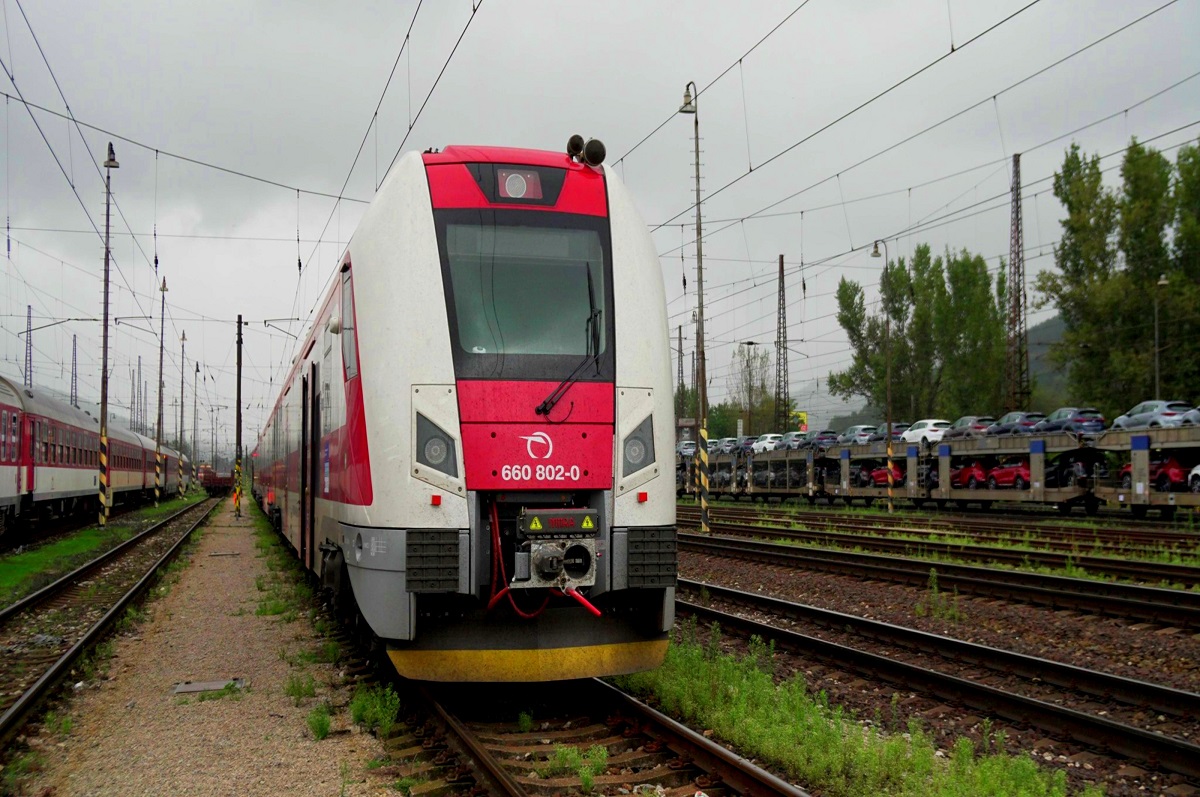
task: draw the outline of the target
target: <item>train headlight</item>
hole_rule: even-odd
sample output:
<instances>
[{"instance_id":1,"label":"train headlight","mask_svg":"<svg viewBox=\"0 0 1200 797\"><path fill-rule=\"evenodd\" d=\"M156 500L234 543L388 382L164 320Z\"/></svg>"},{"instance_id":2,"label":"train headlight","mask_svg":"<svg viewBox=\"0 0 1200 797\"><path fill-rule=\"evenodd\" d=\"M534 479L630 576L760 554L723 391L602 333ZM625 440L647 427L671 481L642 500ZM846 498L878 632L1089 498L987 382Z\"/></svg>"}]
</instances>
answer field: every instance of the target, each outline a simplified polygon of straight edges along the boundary
<instances>
[{"instance_id":1,"label":"train headlight","mask_svg":"<svg viewBox=\"0 0 1200 797\"><path fill-rule=\"evenodd\" d=\"M416 419L417 438L416 443L418 463L432 468L452 477L457 477L457 461L455 443L453 438L418 412Z\"/></svg>"},{"instance_id":2,"label":"train headlight","mask_svg":"<svg viewBox=\"0 0 1200 797\"><path fill-rule=\"evenodd\" d=\"M627 476L640 470L655 462L652 416L648 416L645 420L628 435L623 442L623 475Z\"/></svg>"}]
</instances>

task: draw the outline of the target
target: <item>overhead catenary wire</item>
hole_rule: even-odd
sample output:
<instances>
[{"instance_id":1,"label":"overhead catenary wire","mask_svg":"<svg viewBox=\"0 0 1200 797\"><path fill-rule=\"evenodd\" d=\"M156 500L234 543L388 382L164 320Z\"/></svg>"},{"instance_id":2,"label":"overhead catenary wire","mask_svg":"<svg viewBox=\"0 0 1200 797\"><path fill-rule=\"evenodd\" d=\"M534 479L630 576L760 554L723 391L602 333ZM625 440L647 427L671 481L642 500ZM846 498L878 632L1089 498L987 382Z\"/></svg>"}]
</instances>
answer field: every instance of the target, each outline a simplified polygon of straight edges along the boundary
<instances>
[{"instance_id":1,"label":"overhead catenary wire","mask_svg":"<svg viewBox=\"0 0 1200 797\"><path fill-rule=\"evenodd\" d=\"M831 128L921 75L968 46L978 41L1041 2L1041 0L1032 0L1028 4L1013 12L966 41L958 49L945 53L822 126L816 130L789 145L759 164L752 170L748 170L707 195L701 202L707 202L755 172L772 163L823 132ZM670 223L684 214L695 209L697 203L693 203L654 228L655 229ZM1171 0L1167 5L1179 1Z\"/></svg>"}]
</instances>

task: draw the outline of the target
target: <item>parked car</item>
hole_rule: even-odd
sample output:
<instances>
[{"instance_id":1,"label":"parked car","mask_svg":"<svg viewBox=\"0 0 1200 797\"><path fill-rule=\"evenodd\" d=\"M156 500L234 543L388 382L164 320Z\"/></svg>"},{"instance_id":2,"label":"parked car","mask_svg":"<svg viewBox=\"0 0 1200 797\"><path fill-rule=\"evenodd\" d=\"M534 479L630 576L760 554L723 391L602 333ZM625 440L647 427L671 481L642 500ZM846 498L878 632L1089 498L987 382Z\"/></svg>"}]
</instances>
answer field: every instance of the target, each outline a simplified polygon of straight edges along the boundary
<instances>
[{"instance_id":1,"label":"parked car","mask_svg":"<svg viewBox=\"0 0 1200 797\"><path fill-rule=\"evenodd\" d=\"M948 428L944 430L943 439L962 438L979 436L985 434L988 427L996 421L993 416L964 416L959 418Z\"/></svg>"},{"instance_id":2,"label":"parked car","mask_svg":"<svg viewBox=\"0 0 1200 797\"><path fill-rule=\"evenodd\" d=\"M708 450L708 453L710 457L718 453L720 445L720 439L710 439L707 446Z\"/></svg>"},{"instance_id":3,"label":"parked car","mask_svg":"<svg viewBox=\"0 0 1200 797\"><path fill-rule=\"evenodd\" d=\"M782 435L777 433L766 433L759 436L756 441L752 444L752 453L764 453L764 452L775 450L777 442L782 439Z\"/></svg>"},{"instance_id":4,"label":"parked car","mask_svg":"<svg viewBox=\"0 0 1200 797\"><path fill-rule=\"evenodd\" d=\"M687 440L679 443L677 447L677 455L684 457L691 457L695 456L697 449L697 445L695 441Z\"/></svg>"},{"instance_id":5,"label":"parked car","mask_svg":"<svg viewBox=\"0 0 1200 797\"><path fill-rule=\"evenodd\" d=\"M906 422L892 422L892 442L900 442L902 434L911 426ZM868 437L867 442L875 442L884 441L886 438L885 424L882 424Z\"/></svg>"},{"instance_id":6,"label":"parked car","mask_svg":"<svg viewBox=\"0 0 1200 797\"><path fill-rule=\"evenodd\" d=\"M988 474L986 469L980 461L973 461L950 470L950 487L957 488L980 489L985 486Z\"/></svg>"},{"instance_id":7,"label":"parked car","mask_svg":"<svg viewBox=\"0 0 1200 797\"><path fill-rule=\"evenodd\" d=\"M1189 488L1191 493L1200 493L1200 463L1197 466L1193 468L1189 476Z\"/></svg>"},{"instance_id":8,"label":"parked car","mask_svg":"<svg viewBox=\"0 0 1200 797\"><path fill-rule=\"evenodd\" d=\"M738 438L738 442L735 451L743 456L752 453L752 448L758 438L757 436L752 436L746 435Z\"/></svg>"},{"instance_id":9,"label":"parked car","mask_svg":"<svg viewBox=\"0 0 1200 797\"><path fill-rule=\"evenodd\" d=\"M846 445L865 444L870 436L875 430L876 427L869 425L854 425L846 429L838 436L837 441L839 444Z\"/></svg>"},{"instance_id":10,"label":"parked car","mask_svg":"<svg viewBox=\"0 0 1200 797\"><path fill-rule=\"evenodd\" d=\"M803 439L805 433L797 431L790 431L783 434L780 440L776 442L774 450L793 450L797 448L799 441Z\"/></svg>"},{"instance_id":11,"label":"parked car","mask_svg":"<svg viewBox=\"0 0 1200 797\"><path fill-rule=\"evenodd\" d=\"M718 451L722 454L727 454L732 453L737 442L737 437L726 437L720 439Z\"/></svg>"},{"instance_id":12,"label":"parked car","mask_svg":"<svg viewBox=\"0 0 1200 797\"><path fill-rule=\"evenodd\" d=\"M996 467L992 468L988 475L987 482L988 489L1006 488L1011 487L1019 491L1025 490L1030 482L1030 473L1028 460L1021 458L1006 458Z\"/></svg>"},{"instance_id":13,"label":"parked car","mask_svg":"<svg viewBox=\"0 0 1200 797\"><path fill-rule=\"evenodd\" d=\"M1184 415L1192 409L1190 405L1177 401L1150 400L1142 402L1114 420L1112 425L1112 429L1125 429L1175 427L1181 425Z\"/></svg>"},{"instance_id":14,"label":"parked car","mask_svg":"<svg viewBox=\"0 0 1200 797\"><path fill-rule=\"evenodd\" d=\"M867 466L860 471L860 486L886 487L888 483L888 476L889 464L892 475L893 486L899 486L904 483L905 473L896 462L892 461L886 465L881 463L873 467Z\"/></svg>"},{"instance_id":15,"label":"parked car","mask_svg":"<svg viewBox=\"0 0 1200 797\"><path fill-rule=\"evenodd\" d=\"M815 432L811 432L798 444L797 448L802 449L823 449L837 444L839 435L835 430L822 430Z\"/></svg>"},{"instance_id":16,"label":"parked car","mask_svg":"<svg viewBox=\"0 0 1200 797\"><path fill-rule=\"evenodd\" d=\"M1185 413L1181 421L1181 426L1185 426L1200 425L1200 408L1194 408Z\"/></svg>"},{"instance_id":17,"label":"parked car","mask_svg":"<svg viewBox=\"0 0 1200 797\"><path fill-rule=\"evenodd\" d=\"M1190 479L1183 466L1173 457L1167 457L1151 460L1149 470L1150 483L1157 492L1175 492L1189 489ZM1126 463L1119 472L1120 486L1127 490L1132 489L1132 467L1131 463Z\"/></svg>"},{"instance_id":18,"label":"parked car","mask_svg":"<svg viewBox=\"0 0 1200 797\"><path fill-rule=\"evenodd\" d=\"M1094 408L1063 407L1056 410L1048 415L1045 420L1039 422L1033 428L1033 433L1038 434L1057 432L1096 433L1103 431L1105 424L1105 418L1099 411Z\"/></svg>"},{"instance_id":19,"label":"parked car","mask_svg":"<svg viewBox=\"0 0 1200 797\"><path fill-rule=\"evenodd\" d=\"M951 421L940 419L922 419L911 425L901 436L901 440L908 443L918 443L931 444L941 440L946 429L951 426Z\"/></svg>"},{"instance_id":20,"label":"parked car","mask_svg":"<svg viewBox=\"0 0 1200 797\"><path fill-rule=\"evenodd\" d=\"M1036 424L1046 419L1046 414L1037 412L1010 412L1003 416L986 430L987 435L1029 434Z\"/></svg>"}]
</instances>

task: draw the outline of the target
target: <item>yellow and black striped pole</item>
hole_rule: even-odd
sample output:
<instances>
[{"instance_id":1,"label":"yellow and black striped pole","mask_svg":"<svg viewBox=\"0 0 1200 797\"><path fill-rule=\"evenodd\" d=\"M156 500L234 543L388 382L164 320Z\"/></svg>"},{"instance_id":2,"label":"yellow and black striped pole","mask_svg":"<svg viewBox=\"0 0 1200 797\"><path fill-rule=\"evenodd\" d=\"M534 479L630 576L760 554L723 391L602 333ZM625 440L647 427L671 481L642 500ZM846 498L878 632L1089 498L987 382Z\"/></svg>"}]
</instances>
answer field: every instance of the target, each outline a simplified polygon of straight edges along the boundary
<instances>
[{"instance_id":1,"label":"yellow and black striped pole","mask_svg":"<svg viewBox=\"0 0 1200 797\"><path fill-rule=\"evenodd\" d=\"M709 489L708 442L708 435L705 423L702 423L699 430L699 439L697 450L700 466L699 472L700 515L701 532L705 534L710 532L708 511Z\"/></svg>"},{"instance_id":2,"label":"yellow and black striped pole","mask_svg":"<svg viewBox=\"0 0 1200 797\"><path fill-rule=\"evenodd\" d=\"M109 486L108 461L108 440L106 428L102 428L100 436L99 459L99 498L100 502L98 523L102 527L106 526L109 513L109 504L108 500Z\"/></svg>"},{"instance_id":3,"label":"yellow and black striped pole","mask_svg":"<svg viewBox=\"0 0 1200 797\"><path fill-rule=\"evenodd\" d=\"M241 509L242 473L240 456L235 460L234 479L234 504L236 517L240 517Z\"/></svg>"},{"instance_id":4,"label":"yellow and black striped pole","mask_svg":"<svg viewBox=\"0 0 1200 797\"><path fill-rule=\"evenodd\" d=\"M179 455L178 462L178 495L180 498L184 497L184 491L185 484L183 475L184 471L183 465L182 454Z\"/></svg>"},{"instance_id":5,"label":"yellow and black striped pole","mask_svg":"<svg viewBox=\"0 0 1200 797\"><path fill-rule=\"evenodd\" d=\"M155 506L158 506L161 499L163 480L163 467L161 451L156 448L155 461Z\"/></svg>"}]
</instances>

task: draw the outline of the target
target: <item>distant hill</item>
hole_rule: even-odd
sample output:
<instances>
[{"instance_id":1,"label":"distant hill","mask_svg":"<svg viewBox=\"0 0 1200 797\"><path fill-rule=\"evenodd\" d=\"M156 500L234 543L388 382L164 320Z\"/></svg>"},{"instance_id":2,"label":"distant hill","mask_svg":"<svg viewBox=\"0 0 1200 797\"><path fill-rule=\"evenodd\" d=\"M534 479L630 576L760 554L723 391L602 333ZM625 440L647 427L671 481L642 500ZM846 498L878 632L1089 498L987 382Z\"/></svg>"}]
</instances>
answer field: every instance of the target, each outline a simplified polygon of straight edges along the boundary
<instances>
[{"instance_id":1,"label":"distant hill","mask_svg":"<svg viewBox=\"0 0 1200 797\"><path fill-rule=\"evenodd\" d=\"M1028 341L1031 379L1034 385L1034 393L1030 408L1048 412L1069 401L1068 394L1067 374L1053 363L1049 356L1052 345L1061 341L1065 330L1065 322L1057 315L1028 329Z\"/></svg>"}]
</instances>

